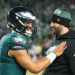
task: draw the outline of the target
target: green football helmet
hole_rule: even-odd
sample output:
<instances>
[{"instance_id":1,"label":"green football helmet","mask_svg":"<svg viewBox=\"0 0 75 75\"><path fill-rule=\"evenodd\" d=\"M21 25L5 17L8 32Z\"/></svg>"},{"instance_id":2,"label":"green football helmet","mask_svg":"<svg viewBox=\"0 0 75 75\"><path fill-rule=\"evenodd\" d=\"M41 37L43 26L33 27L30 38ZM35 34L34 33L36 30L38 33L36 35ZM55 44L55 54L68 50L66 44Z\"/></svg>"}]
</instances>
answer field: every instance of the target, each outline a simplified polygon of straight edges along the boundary
<instances>
[{"instance_id":1,"label":"green football helmet","mask_svg":"<svg viewBox=\"0 0 75 75\"><path fill-rule=\"evenodd\" d=\"M17 32L27 36L31 36L32 32L33 34L36 33L36 23L35 25L36 20L35 13L34 15L33 11L28 8L26 8L22 6L18 6L18 7L13 8L8 12L7 19L7 26L9 27L13 30ZM26 22L28 22L32 23L32 30L30 31L31 32L27 31L28 26L24 26L25 21Z\"/></svg>"}]
</instances>

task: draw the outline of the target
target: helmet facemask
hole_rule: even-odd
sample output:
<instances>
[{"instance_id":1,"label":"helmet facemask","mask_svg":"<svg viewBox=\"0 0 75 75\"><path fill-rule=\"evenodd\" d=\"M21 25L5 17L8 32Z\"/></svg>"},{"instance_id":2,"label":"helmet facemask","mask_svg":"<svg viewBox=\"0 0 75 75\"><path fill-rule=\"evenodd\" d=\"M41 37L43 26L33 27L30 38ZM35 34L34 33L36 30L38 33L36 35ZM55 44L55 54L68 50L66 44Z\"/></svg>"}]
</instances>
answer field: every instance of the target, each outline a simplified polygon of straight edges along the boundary
<instances>
[{"instance_id":1,"label":"helmet facemask","mask_svg":"<svg viewBox=\"0 0 75 75\"><path fill-rule=\"evenodd\" d=\"M12 12L8 15L7 20L8 18L8 26L11 28L15 31L29 37L30 36L34 33L36 32L36 26L35 22L36 18L33 14L32 11L31 11L27 9L28 10L24 9L26 10L22 10L22 8L20 9L23 11L16 12ZM25 27L24 24L28 22L32 24L32 26L31 30L27 31L29 30L27 30L28 28L27 24Z\"/></svg>"}]
</instances>

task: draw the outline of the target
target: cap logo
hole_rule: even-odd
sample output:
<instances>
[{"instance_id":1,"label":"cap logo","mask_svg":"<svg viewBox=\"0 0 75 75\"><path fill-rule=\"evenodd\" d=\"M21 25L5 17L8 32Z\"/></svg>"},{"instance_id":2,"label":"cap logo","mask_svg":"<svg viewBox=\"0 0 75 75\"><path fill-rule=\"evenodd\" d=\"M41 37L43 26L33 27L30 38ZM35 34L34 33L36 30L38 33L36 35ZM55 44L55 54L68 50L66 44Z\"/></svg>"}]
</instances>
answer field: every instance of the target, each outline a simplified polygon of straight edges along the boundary
<instances>
[{"instance_id":1,"label":"cap logo","mask_svg":"<svg viewBox=\"0 0 75 75\"><path fill-rule=\"evenodd\" d=\"M54 13L55 14L61 14L61 10L57 9Z\"/></svg>"}]
</instances>

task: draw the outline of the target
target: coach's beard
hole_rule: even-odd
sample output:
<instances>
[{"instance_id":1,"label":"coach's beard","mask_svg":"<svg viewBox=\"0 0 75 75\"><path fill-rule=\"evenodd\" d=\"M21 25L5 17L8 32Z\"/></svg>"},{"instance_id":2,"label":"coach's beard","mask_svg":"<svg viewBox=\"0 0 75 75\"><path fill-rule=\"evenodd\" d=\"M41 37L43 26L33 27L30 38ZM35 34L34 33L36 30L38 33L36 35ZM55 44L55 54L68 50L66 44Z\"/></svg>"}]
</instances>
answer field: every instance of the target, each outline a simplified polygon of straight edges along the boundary
<instances>
[{"instance_id":1,"label":"coach's beard","mask_svg":"<svg viewBox=\"0 0 75 75\"><path fill-rule=\"evenodd\" d=\"M59 29L54 29L54 33L53 34L57 36L61 36L60 35L61 30Z\"/></svg>"}]
</instances>

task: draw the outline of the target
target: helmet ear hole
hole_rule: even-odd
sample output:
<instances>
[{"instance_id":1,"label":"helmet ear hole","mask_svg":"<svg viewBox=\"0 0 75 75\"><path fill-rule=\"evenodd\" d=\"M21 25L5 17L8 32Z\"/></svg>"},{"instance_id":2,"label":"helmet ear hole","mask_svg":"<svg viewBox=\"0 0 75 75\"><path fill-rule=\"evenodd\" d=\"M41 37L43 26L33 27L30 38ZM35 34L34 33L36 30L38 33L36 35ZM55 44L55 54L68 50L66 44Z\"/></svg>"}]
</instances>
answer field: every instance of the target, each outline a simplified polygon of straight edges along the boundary
<instances>
[{"instance_id":1,"label":"helmet ear hole","mask_svg":"<svg viewBox=\"0 0 75 75\"><path fill-rule=\"evenodd\" d=\"M7 16L7 21L11 24L8 24L9 27L15 31L19 33L25 34L23 33L26 31L27 27L25 25L24 27L24 22L31 23L29 22L33 23L31 22L36 20L36 19L35 15L32 10L31 10L28 8L26 8L22 6L17 6L19 7L12 8L9 12Z\"/></svg>"}]
</instances>

